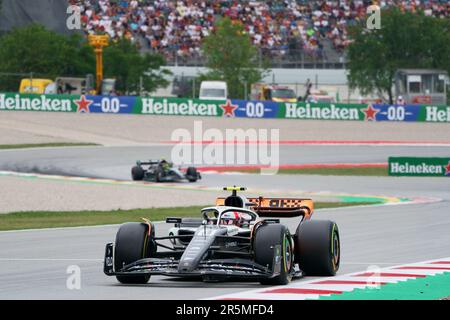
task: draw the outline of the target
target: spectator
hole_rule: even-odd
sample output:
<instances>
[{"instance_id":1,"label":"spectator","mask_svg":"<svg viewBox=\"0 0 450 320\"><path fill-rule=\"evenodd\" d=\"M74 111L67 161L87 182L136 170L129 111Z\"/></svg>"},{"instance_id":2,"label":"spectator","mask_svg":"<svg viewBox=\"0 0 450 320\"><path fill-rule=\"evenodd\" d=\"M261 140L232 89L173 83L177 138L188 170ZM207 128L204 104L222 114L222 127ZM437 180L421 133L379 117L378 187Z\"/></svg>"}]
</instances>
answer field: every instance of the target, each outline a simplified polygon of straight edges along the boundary
<instances>
[{"instance_id":1,"label":"spectator","mask_svg":"<svg viewBox=\"0 0 450 320\"><path fill-rule=\"evenodd\" d=\"M232 21L242 23L254 44L271 57L292 56L291 50L298 50L312 57L322 57L324 52L324 42L329 41L337 52L342 52L350 43L348 36L347 27L356 24L366 17L366 9L373 1L361 0L311 0L257 1L190 0L70 0L81 7L83 28L87 34L107 33L114 41L124 37L135 42L140 38L145 39L149 50L163 54L167 58L200 58L202 39L210 34L214 29L214 22L221 17L229 17ZM445 0L383 0L378 4L382 7L396 5L405 11L417 12L422 9L426 15L441 18L448 18L450 14L450 4ZM291 43L297 43L294 49Z\"/></svg>"},{"instance_id":2,"label":"spectator","mask_svg":"<svg viewBox=\"0 0 450 320\"><path fill-rule=\"evenodd\" d=\"M306 92L305 90L305 95L303 100L306 101L310 95L311 94L312 84L309 78L308 78L305 84Z\"/></svg>"},{"instance_id":3,"label":"spectator","mask_svg":"<svg viewBox=\"0 0 450 320\"><path fill-rule=\"evenodd\" d=\"M399 96L398 97L396 101L396 104L399 105L406 105L406 102L401 95Z\"/></svg>"}]
</instances>

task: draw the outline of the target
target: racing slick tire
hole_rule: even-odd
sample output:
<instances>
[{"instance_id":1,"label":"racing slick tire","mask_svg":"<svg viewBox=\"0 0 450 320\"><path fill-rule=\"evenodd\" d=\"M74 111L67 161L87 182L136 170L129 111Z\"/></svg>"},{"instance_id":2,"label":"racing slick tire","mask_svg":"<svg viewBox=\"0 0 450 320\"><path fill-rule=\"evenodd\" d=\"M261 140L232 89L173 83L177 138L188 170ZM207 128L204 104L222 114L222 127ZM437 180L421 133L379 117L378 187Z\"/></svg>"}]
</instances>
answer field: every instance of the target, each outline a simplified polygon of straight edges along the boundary
<instances>
[{"instance_id":1,"label":"racing slick tire","mask_svg":"<svg viewBox=\"0 0 450 320\"><path fill-rule=\"evenodd\" d=\"M144 223L124 223L119 229L116 236L115 245L114 267L117 273L123 266L144 258L150 258L156 251L156 245L154 241L154 229L152 224L150 235L148 230L150 226ZM150 278L150 275L144 275L122 276L116 276L118 281L124 284L144 284L148 282Z\"/></svg>"},{"instance_id":2,"label":"racing slick tire","mask_svg":"<svg viewBox=\"0 0 450 320\"><path fill-rule=\"evenodd\" d=\"M292 277L291 271L293 267L293 249L291 240L291 236L288 229L284 225L278 224L270 224L261 226L257 229L254 240L254 246L255 262L263 266L267 266L269 269L273 269L274 253L274 246L281 245L281 267L280 274L272 278L261 278L260 283L264 285L286 285L291 281Z\"/></svg>"},{"instance_id":3,"label":"racing slick tire","mask_svg":"<svg viewBox=\"0 0 450 320\"><path fill-rule=\"evenodd\" d=\"M324 220L308 220L301 223L298 227L294 236L295 248L295 261L299 263L300 268L307 276L334 276L339 269L340 259L340 242L338 226L335 222Z\"/></svg>"},{"instance_id":4,"label":"racing slick tire","mask_svg":"<svg viewBox=\"0 0 450 320\"><path fill-rule=\"evenodd\" d=\"M196 168L194 167L189 167L186 172L186 176L189 182L196 182L198 179L198 172Z\"/></svg>"},{"instance_id":5,"label":"racing slick tire","mask_svg":"<svg viewBox=\"0 0 450 320\"><path fill-rule=\"evenodd\" d=\"M131 171L132 179L135 181L139 181L143 180L144 176L144 170L139 166L134 166Z\"/></svg>"}]
</instances>

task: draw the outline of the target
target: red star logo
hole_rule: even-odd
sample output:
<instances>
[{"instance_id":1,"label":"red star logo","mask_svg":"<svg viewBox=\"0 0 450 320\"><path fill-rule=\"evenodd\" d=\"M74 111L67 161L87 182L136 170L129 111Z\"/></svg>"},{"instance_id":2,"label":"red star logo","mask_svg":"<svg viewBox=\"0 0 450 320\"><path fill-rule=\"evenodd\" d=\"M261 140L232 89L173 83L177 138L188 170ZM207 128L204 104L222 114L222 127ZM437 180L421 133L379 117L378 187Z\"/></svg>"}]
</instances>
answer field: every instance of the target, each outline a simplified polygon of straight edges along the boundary
<instances>
[{"instance_id":1,"label":"red star logo","mask_svg":"<svg viewBox=\"0 0 450 320\"><path fill-rule=\"evenodd\" d=\"M79 113L83 112L85 113L89 113L90 111L89 107L94 101L85 99L87 98L83 94L80 98L80 100L76 100L74 101L77 106L77 112Z\"/></svg>"},{"instance_id":2,"label":"red star logo","mask_svg":"<svg viewBox=\"0 0 450 320\"><path fill-rule=\"evenodd\" d=\"M226 104L218 105L222 108L223 112L223 116L230 117L235 117L235 111L238 107L238 105L235 105L231 104L231 100L227 100Z\"/></svg>"},{"instance_id":3,"label":"red star logo","mask_svg":"<svg viewBox=\"0 0 450 320\"><path fill-rule=\"evenodd\" d=\"M450 175L450 160L447 165L448 166L443 167L445 168L445 173L446 177L448 175Z\"/></svg>"},{"instance_id":4,"label":"red star logo","mask_svg":"<svg viewBox=\"0 0 450 320\"><path fill-rule=\"evenodd\" d=\"M367 109L363 109L362 111L365 115L365 119L363 119L367 121L370 120L376 121L376 115L379 111L379 109L374 109L370 103L367 107Z\"/></svg>"}]
</instances>

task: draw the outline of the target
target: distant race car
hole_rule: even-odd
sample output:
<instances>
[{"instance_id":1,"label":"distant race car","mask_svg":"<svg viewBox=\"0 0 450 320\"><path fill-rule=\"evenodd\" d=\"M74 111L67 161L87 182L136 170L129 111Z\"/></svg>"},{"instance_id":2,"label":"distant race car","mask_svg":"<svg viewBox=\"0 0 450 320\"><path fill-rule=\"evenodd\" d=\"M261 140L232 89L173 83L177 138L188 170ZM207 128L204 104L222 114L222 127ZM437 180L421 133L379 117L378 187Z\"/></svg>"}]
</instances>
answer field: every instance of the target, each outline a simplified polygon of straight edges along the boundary
<instances>
[{"instance_id":1,"label":"distant race car","mask_svg":"<svg viewBox=\"0 0 450 320\"><path fill-rule=\"evenodd\" d=\"M133 181L139 181L143 180L157 182L176 182L184 180L191 182L195 182L201 178L201 174L197 170L195 167L190 167L183 171L179 168L175 168L172 163L163 159L161 160L152 160L145 162L137 161L135 166L132 167L131 174Z\"/></svg>"},{"instance_id":2,"label":"distant race car","mask_svg":"<svg viewBox=\"0 0 450 320\"><path fill-rule=\"evenodd\" d=\"M233 191L231 195L225 198L217 198L215 206L205 208L201 210L201 218L167 218L166 222L175 224L168 236L156 237L155 226L150 221L126 223L120 226L114 243L107 243L104 261L104 273L109 276L115 276L119 282L126 284L146 284L152 275L161 275L181 277L200 277L205 281L217 281L232 278L254 279L262 284L279 285L288 284L293 278L305 275L316 276L334 276L339 268L340 260L340 243L338 227L333 221L310 220L313 210L313 202L309 199L279 198L247 198L237 195L237 191L245 191L240 187L228 187L223 190ZM302 217L294 235L277 218Z\"/></svg>"}]
</instances>

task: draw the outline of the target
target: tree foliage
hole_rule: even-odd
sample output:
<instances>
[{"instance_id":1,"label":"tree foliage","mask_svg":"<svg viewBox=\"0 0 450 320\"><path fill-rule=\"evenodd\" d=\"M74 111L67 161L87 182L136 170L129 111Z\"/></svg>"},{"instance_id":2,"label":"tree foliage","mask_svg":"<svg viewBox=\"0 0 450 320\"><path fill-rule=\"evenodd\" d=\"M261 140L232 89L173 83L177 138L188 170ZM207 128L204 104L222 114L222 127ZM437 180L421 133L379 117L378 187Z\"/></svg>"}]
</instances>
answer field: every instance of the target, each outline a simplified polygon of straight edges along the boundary
<instances>
[{"instance_id":1,"label":"tree foliage","mask_svg":"<svg viewBox=\"0 0 450 320\"><path fill-rule=\"evenodd\" d=\"M0 38L0 91L17 91L20 80L26 74L33 73L35 77L54 79L59 76L84 77L88 74L95 74L95 56L92 48L84 37L78 34L66 36L48 30L43 26L34 24L24 27L14 29ZM166 62L160 55L141 55L135 45L127 40L123 40L112 44L104 50L104 67L105 77L117 78L120 92L139 92L141 75L143 80L143 89L150 92L161 86L167 86L167 81L163 78L169 72L159 68Z\"/></svg>"},{"instance_id":2,"label":"tree foliage","mask_svg":"<svg viewBox=\"0 0 450 320\"><path fill-rule=\"evenodd\" d=\"M450 70L450 19L439 19L426 16L422 13L404 13L396 8L381 11L381 30L368 30L363 26L357 26L349 29L354 42L348 46L348 65L349 73L348 78L350 87L360 89L363 94L376 93L382 98L386 99L386 94L391 104L393 101L392 80L397 68L428 68Z\"/></svg>"},{"instance_id":3,"label":"tree foliage","mask_svg":"<svg viewBox=\"0 0 450 320\"><path fill-rule=\"evenodd\" d=\"M92 50L84 45L80 45L81 37L77 34L67 37L50 31L40 25L34 24L26 27L14 29L0 38L0 73L17 74L33 73L38 76L53 79L58 76L63 75L81 75L92 70L90 65L95 65L94 56L88 51ZM10 77L0 76L0 88L3 90L13 91L17 90L20 77Z\"/></svg>"},{"instance_id":4,"label":"tree foliage","mask_svg":"<svg viewBox=\"0 0 450 320\"><path fill-rule=\"evenodd\" d=\"M267 62L260 63L258 52L256 48L252 43L249 35L245 33L243 25L237 22L233 22L228 18L224 18L219 20L215 27L215 31L204 39L203 50L207 60L206 66L211 70L208 73L200 76L200 81L205 80L222 80L227 82L229 94L233 98L244 98L246 84L248 93L251 84L260 81L264 76L267 69Z\"/></svg>"},{"instance_id":5,"label":"tree foliage","mask_svg":"<svg viewBox=\"0 0 450 320\"><path fill-rule=\"evenodd\" d=\"M141 55L137 47L128 40L123 39L105 48L104 55L105 77L116 78L118 81L118 90L122 92L133 92L137 93L140 91L141 79L142 76L142 86L145 91L152 92L158 88L167 86L168 82L165 77L171 74L168 70L160 68L165 64L165 60L161 55L153 54L147 54Z\"/></svg>"}]
</instances>

